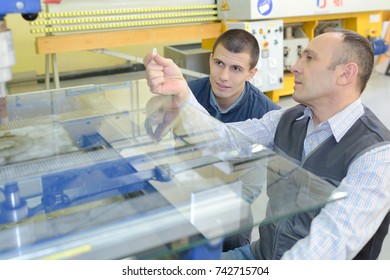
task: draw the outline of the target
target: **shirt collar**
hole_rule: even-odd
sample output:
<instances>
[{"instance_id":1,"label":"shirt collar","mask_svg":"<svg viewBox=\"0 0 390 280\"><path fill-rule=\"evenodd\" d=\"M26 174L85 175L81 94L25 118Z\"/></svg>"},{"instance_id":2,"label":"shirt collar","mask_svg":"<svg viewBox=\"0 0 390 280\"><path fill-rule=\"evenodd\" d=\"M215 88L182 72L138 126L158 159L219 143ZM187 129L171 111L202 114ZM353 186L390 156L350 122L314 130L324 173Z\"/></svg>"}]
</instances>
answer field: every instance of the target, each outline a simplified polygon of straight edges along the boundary
<instances>
[{"instance_id":1,"label":"shirt collar","mask_svg":"<svg viewBox=\"0 0 390 280\"><path fill-rule=\"evenodd\" d=\"M339 142L341 139L347 132L350 128L364 113L364 108L361 102L361 99L359 98L351 104L331 118L328 121L332 130L332 132L337 142Z\"/></svg>"},{"instance_id":2,"label":"shirt collar","mask_svg":"<svg viewBox=\"0 0 390 280\"><path fill-rule=\"evenodd\" d=\"M322 124L327 123L329 126L336 141L339 142L342 138L347 132L350 128L364 113L364 108L360 98L359 98L351 104ZM312 110L307 106L304 111L304 115L297 119L300 119L305 117L309 117L311 123L313 119L313 114Z\"/></svg>"},{"instance_id":3,"label":"shirt collar","mask_svg":"<svg viewBox=\"0 0 390 280\"><path fill-rule=\"evenodd\" d=\"M213 93L212 89L210 87L210 103L213 108L217 111L222 114L225 114L229 112L234 109L237 105L243 98L245 92L245 88L244 90L238 99L224 111L222 113L222 111L217 102Z\"/></svg>"}]
</instances>

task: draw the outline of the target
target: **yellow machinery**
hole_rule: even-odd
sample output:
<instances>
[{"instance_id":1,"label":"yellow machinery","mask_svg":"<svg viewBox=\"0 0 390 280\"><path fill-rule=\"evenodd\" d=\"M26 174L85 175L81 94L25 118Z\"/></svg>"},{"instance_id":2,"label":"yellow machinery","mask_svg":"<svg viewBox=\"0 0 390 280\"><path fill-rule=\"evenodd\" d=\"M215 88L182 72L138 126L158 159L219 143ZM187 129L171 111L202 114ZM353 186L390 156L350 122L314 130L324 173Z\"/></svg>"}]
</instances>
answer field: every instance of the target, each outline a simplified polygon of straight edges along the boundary
<instances>
[{"instance_id":1,"label":"yellow machinery","mask_svg":"<svg viewBox=\"0 0 390 280\"><path fill-rule=\"evenodd\" d=\"M75 6L74 1L63 0L60 5L53 5L39 16L37 20L31 22L30 31L35 37L36 54L46 56L46 84L49 89L49 73L53 73L56 88L59 88L59 72L56 55L62 53L124 47L141 48L146 45L202 42L202 47L209 50L215 40L227 27L228 23L242 21L282 20L285 27L292 26L299 26L309 40L314 37L317 29L325 24L333 24L356 31L366 36L374 38L382 35L382 23L390 18L390 1L374 0L369 2L362 0L301 0L290 2L279 0L248 0L244 1L222 0L186 0L177 5L177 1L164 0L164 4L156 5L156 0L138 1L126 1L116 0L105 3L101 1L79 1ZM292 80L289 74L285 72L282 89L268 91L267 93L274 101L278 101L279 96L288 95L292 93ZM15 39L16 53L19 42ZM17 64L32 60L24 59ZM22 43L25 51L25 37Z\"/></svg>"}]
</instances>

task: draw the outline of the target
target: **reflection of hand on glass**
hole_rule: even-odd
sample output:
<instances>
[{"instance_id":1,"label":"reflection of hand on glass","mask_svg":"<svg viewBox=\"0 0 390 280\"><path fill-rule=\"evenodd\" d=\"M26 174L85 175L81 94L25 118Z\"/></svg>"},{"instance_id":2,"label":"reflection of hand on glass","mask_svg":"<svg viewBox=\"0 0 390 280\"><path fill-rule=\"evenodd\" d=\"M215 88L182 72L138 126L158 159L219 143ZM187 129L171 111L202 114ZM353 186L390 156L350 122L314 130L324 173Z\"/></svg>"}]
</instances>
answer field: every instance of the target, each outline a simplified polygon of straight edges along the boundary
<instances>
[{"instance_id":1,"label":"reflection of hand on glass","mask_svg":"<svg viewBox=\"0 0 390 280\"><path fill-rule=\"evenodd\" d=\"M146 112L147 116L144 125L147 133L153 140L158 141L162 139L170 131L171 131L177 122L179 110L172 96L153 96L148 102L146 106Z\"/></svg>"}]
</instances>

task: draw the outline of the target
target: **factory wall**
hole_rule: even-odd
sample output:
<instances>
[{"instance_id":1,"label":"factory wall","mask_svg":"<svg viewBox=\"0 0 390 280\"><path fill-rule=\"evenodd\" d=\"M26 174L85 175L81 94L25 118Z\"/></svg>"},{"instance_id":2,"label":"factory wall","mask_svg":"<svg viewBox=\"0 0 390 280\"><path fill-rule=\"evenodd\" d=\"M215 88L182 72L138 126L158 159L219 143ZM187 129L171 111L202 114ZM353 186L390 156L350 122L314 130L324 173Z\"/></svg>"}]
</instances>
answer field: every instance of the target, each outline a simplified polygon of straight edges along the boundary
<instances>
[{"instance_id":1,"label":"factory wall","mask_svg":"<svg viewBox=\"0 0 390 280\"><path fill-rule=\"evenodd\" d=\"M16 80L17 78L34 74L39 75L44 75L45 71L45 59L44 55L40 55L35 52L35 38L42 35L31 34L30 31L29 23L23 19L20 15L14 14L10 14L6 16L7 27L12 31L13 44L15 52L16 62L12 69L13 75ZM79 51L77 52L61 53L57 54L57 61L60 72L64 72L79 71L99 68L114 67L125 63L123 59L87 52L89 51ZM162 52L164 47L161 43L160 45L146 45L141 48L138 46L130 46L117 48L113 49L130 55L142 57L150 50L156 46L160 53Z\"/></svg>"}]
</instances>

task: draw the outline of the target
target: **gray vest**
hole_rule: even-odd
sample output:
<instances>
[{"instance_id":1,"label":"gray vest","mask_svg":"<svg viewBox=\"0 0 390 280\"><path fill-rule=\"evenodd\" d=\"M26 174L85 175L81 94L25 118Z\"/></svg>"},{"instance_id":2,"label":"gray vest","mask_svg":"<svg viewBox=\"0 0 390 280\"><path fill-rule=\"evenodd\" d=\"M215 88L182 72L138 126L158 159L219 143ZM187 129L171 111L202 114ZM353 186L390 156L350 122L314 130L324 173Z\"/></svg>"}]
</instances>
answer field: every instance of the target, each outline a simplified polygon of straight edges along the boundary
<instances>
[{"instance_id":1,"label":"gray vest","mask_svg":"<svg viewBox=\"0 0 390 280\"><path fill-rule=\"evenodd\" d=\"M303 113L305 106L297 105L284 113L277 127L274 142L274 151L337 187L346 175L350 164L360 155L376 146L390 143L390 132L367 107L364 113L349 130L339 143L331 136L304 160L303 156L303 145L306 134L308 122L308 117L297 120ZM270 224L259 227L260 239L251 244L252 251L257 259L278 259L298 241L308 235L312 219L322 210L318 208L280 219ZM290 201L296 201L296 190L306 182L312 180L309 175L298 168L293 169L291 166L285 170L292 170L283 180L277 179L281 172L274 177L269 171L267 193L270 199L267 206L267 215L277 214L278 209L289 207L288 202L278 206L278 202L284 198L280 195L291 197ZM373 237L354 259L376 259L379 254L385 237L389 228L390 214L388 214ZM269 186L276 183L281 185L287 192L278 192L276 187ZM283 202L289 201L285 196ZM298 187L290 187L294 184Z\"/></svg>"}]
</instances>

